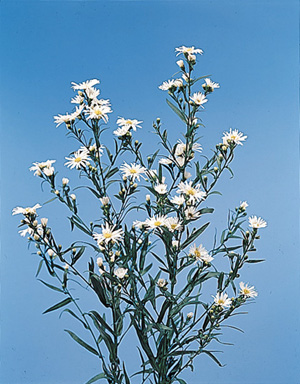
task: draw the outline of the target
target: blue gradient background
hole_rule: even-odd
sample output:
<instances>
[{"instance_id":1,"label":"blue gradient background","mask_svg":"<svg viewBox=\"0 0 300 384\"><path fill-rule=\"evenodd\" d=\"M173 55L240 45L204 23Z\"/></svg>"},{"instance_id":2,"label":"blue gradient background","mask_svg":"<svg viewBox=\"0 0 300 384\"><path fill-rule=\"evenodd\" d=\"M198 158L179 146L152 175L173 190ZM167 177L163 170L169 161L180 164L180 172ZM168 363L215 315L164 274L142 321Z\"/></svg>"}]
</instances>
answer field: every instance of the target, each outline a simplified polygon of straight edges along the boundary
<instances>
[{"instance_id":1,"label":"blue gradient background","mask_svg":"<svg viewBox=\"0 0 300 384\"><path fill-rule=\"evenodd\" d=\"M27 170L32 162L55 158L60 177L67 176L76 183L76 172L67 171L63 165L65 156L78 146L65 136L65 127L55 128L52 116L72 109L68 101L73 95L69 85L72 80L78 82L95 77L101 79L102 97L112 99L114 112L110 125L112 130L117 116L135 117L144 121L143 128L135 136L144 142L145 153L155 148L151 126L154 119L159 116L175 142L182 127L165 102L165 94L156 87L176 72L174 48L183 45L193 45L205 51L197 66L198 75L211 74L213 80L220 82L221 88L211 96L204 113L203 148L210 149L219 141L224 129L237 128L249 136L246 144L238 149L233 168L236 176L231 181L226 174L218 187L224 194L210 200L216 209L212 225L220 229L225 226L227 211L246 199L249 204L248 213L261 216L268 221L268 228L261 231L262 238L258 243L257 257L266 259L265 263L244 268L243 280L253 283L259 292L256 302L248 307L249 315L236 318L234 324L244 329L244 334L229 330L222 339L236 343L233 347L225 347L219 357L226 366L221 369L207 357L197 358L195 373L186 372L183 376L189 384L299 384L299 242L298 219L298 1L249 1L139 1L1 2L1 380L2 384L81 384L99 372L96 359L73 341L63 330L67 328L76 330L77 325L65 315L59 321L57 312L42 316L43 310L61 299L34 279L38 261L27 249L26 241L17 234L18 217L11 217L11 209L17 205L28 206L48 201L50 194L41 191L40 181ZM50 217L51 224L61 237L68 236L66 214L55 202L44 207L40 216ZM136 366L135 337L131 334L123 351L127 356L127 365L131 373ZM80 209L90 211L82 199Z\"/></svg>"}]
</instances>

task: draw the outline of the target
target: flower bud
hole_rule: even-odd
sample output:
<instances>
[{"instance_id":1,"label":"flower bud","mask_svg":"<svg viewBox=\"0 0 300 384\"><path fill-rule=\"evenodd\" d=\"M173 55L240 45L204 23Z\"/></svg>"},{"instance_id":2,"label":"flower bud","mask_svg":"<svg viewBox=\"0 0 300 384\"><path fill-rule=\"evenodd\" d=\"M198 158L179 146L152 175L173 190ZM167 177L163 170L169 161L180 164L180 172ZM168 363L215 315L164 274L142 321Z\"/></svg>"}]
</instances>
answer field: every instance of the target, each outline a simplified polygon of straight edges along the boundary
<instances>
[{"instance_id":1,"label":"flower bud","mask_svg":"<svg viewBox=\"0 0 300 384\"><path fill-rule=\"evenodd\" d=\"M172 241L172 245L174 248L178 248L179 242L178 240L174 240Z\"/></svg>"},{"instance_id":2,"label":"flower bud","mask_svg":"<svg viewBox=\"0 0 300 384\"><path fill-rule=\"evenodd\" d=\"M69 179L67 178L62 178L62 185L65 186L69 183Z\"/></svg>"},{"instance_id":3,"label":"flower bud","mask_svg":"<svg viewBox=\"0 0 300 384\"><path fill-rule=\"evenodd\" d=\"M141 240L140 238L138 241L138 244L142 244L143 242L142 238Z\"/></svg>"},{"instance_id":4,"label":"flower bud","mask_svg":"<svg viewBox=\"0 0 300 384\"><path fill-rule=\"evenodd\" d=\"M189 312L187 315L187 319L192 319L194 317L194 313L193 312Z\"/></svg>"},{"instance_id":5,"label":"flower bud","mask_svg":"<svg viewBox=\"0 0 300 384\"><path fill-rule=\"evenodd\" d=\"M58 196L58 195L61 193L57 190L56 189L54 193Z\"/></svg>"},{"instance_id":6,"label":"flower bud","mask_svg":"<svg viewBox=\"0 0 300 384\"><path fill-rule=\"evenodd\" d=\"M48 222L48 218L41 218L41 223L43 227L46 227Z\"/></svg>"},{"instance_id":7,"label":"flower bud","mask_svg":"<svg viewBox=\"0 0 300 384\"><path fill-rule=\"evenodd\" d=\"M40 238L41 237L37 234L34 234L33 238L34 236L34 240L38 241Z\"/></svg>"},{"instance_id":8,"label":"flower bud","mask_svg":"<svg viewBox=\"0 0 300 384\"><path fill-rule=\"evenodd\" d=\"M151 198L151 197L148 193L146 196L146 201L149 202Z\"/></svg>"},{"instance_id":9,"label":"flower bud","mask_svg":"<svg viewBox=\"0 0 300 384\"><path fill-rule=\"evenodd\" d=\"M64 269L67 270L69 269L69 265L67 263L64 265Z\"/></svg>"},{"instance_id":10,"label":"flower bud","mask_svg":"<svg viewBox=\"0 0 300 384\"><path fill-rule=\"evenodd\" d=\"M71 194L70 196L73 201L77 200L76 199L76 195L75 194Z\"/></svg>"},{"instance_id":11,"label":"flower bud","mask_svg":"<svg viewBox=\"0 0 300 384\"><path fill-rule=\"evenodd\" d=\"M42 255L42 252L40 251L37 252L38 255Z\"/></svg>"},{"instance_id":12,"label":"flower bud","mask_svg":"<svg viewBox=\"0 0 300 384\"><path fill-rule=\"evenodd\" d=\"M36 220L34 220L32 224L34 224L32 225L36 227L38 225L38 221Z\"/></svg>"},{"instance_id":13,"label":"flower bud","mask_svg":"<svg viewBox=\"0 0 300 384\"><path fill-rule=\"evenodd\" d=\"M50 257L52 257L54 255L54 251L51 249L50 248L47 252Z\"/></svg>"},{"instance_id":14,"label":"flower bud","mask_svg":"<svg viewBox=\"0 0 300 384\"><path fill-rule=\"evenodd\" d=\"M175 63L183 70L185 69L184 62L183 60L179 60Z\"/></svg>"}]
</instances>

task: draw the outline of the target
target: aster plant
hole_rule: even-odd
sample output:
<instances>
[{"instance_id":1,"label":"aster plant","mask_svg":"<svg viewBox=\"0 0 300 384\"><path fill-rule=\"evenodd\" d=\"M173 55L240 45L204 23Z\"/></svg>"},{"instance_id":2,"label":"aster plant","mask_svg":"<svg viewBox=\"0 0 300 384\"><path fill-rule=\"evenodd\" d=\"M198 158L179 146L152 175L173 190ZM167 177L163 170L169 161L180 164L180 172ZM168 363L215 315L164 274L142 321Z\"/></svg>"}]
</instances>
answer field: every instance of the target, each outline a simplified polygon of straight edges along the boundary
<instances>
[{"instance_id":1,"label":"aster plant","mask_svg":"<svg viewBox=\"0 0 300 384\"><path fill-rule=\"evenodd\" d=\"M63 239L54 234L47 218L39 218L40 204L26 208L16 207L12 214L22 214L20 235L28 237L29 244L34 242L39 260L37 276L43 267L51 278L41 283L62 295L62 300L46 309L44 313L60 310L74 317L83 328L80 337L71 330L65 330L75 341L99 359L99 374L88 380L88 384L104 379L110 384L128 384L132 382L159 384L185 383L183 371L187 368L193 369L195 360L200 355L207 355L221 366L214 350L216 343L221 343L222 328L230 325L229 320L239 308L258 295L254 288L240 280L241 270L246 263L255 263L261 261L252 258L259 229L267 225L261 217L250 217L248 229L246 222L248 204L244 201L228 214L228 226L210 241L204 233L210 224L207 218L215 210L207 206L211 195L217 193L214 186L226 170L233 175L230 167L237 149L248 137L237 130L226 131L209 158L203 155L198 132L203 128L201 113L213 91L220 86L206 76L195 78L194 71L198 56L203 54L201 49L183 46L175 50L181 58L177 63L179 70L176 78L164 82L158 87L168 93L167 104L179 118L185 129L182 139L172 144L158 117L152 125L162 148L147 156L142 153L142 144L134 139L134 131L142 127L142 121L119 117L112 133L106 132L109 116L112 112L110 100L99 98L100 91L96 87L99 81L95 79L78 84L72 82L72 89L78 93L70 102L76 105L74 112L55 116L56 126L65 125L69 135L76 139L78 146L66 159L65 165L87 180L81 186L89 194L86 198L94 197L99 209L87 224L80 209L73 184L65 177L60 180L54 166L55 160L34 163L30 170L46 184L57 202L65 206L69 212L68 221L77 241L62 247ZM135 332L140 365L135 372L127 372L128 364L120 352L120 347L130 332ZM79 298L81 287L96 297L95 309L83 310ZM114 149L106 145L106 135L114 135ZM220 260L228 259L227 268ZM74 294L75 281L79 283Z\"/></svg>"}]
</instances>

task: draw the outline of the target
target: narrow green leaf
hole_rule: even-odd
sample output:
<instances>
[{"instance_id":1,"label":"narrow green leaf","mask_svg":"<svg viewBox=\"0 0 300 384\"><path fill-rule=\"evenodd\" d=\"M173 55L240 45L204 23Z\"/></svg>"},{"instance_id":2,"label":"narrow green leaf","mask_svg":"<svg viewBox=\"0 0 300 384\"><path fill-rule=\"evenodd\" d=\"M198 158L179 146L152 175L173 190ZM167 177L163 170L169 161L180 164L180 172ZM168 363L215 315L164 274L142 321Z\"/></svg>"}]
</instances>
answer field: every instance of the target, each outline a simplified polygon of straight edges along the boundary
<instances>
[{"instance_id":1,"label":"narrow green leaf","mask_svg":"<svg viewBox=\"0 0 300 384\"><path fill-rule=\"evenodd\" d=\"M181 249L183 249L185 248L195 240L200 234L204 232L204 231L208 226L210 224L209 222L205 224L200 228L192 232L189 237L185 240L181 247Z\"/></svg>"},{"instance_id":2,"label":"narrow green leaf","mask_svg":"<svg viewBox=\"0 0 300 384\"><path fill-rule=\"evenodd\" d=\"M210 351L204 350L201 352L205 353L213 359L220 367L224 367L220 362Z\"/></svg>"},{"instance_id":3,"label":"narrow green leaf","mask_svg":"<svg viewBox=\"0 0 300 384\"><path fill-rule=\"evenodd\" d=\"M257 260L251 259L252 260L247 260L244 262L249 263L257 263L265 261L264 259Z\"/></svg>"},{"instance_id":4,"label":"narrow green leaf","mask_svg":"<svg viewBox=\"0 0 300 384\"><path fill-rule=\"evenodd\" d=\"M51 307L44 311L43 314L45 314L49 312L53 311L62 307L70 303L71 301L72 303L72 299L70 298L68 298Z\"/></svg>"},{"instance_id":5,"label":"narrow green leaf","mask_svg":"<svg viewBox=\"0 0 300 384\"><path fill-rule=\"evenodd\" d=\"M81 339L74 333L72 331L68 330L65 329L66 332L78 343L90 352L98 356L99 356L97 351L92 347Z\"/></svg>"},{"instance_id":6,"label":"narrow green leaf","mask_svg":"<svg viewBox=\"0 0 300 384\"><path fill-rule=\"evenodd\" d=\"M39 281L49 288L56 291L63 293L65 293L63 290L57 287L45 282L46 281L44 281L40 279L37 280Z\"/></svg>"},{"instance_id":7,"label":"narrow green leaf","mask_svg":"<svg viewBox=\"0 0 300 384\"><path fill-rule=\"evenodd\" d=\"M174 105L167 99L166 100L166 101L169 106L180 118L184 123L187 123L187 119L184 113L182 112Z\"/></svg>"}]
</instances>

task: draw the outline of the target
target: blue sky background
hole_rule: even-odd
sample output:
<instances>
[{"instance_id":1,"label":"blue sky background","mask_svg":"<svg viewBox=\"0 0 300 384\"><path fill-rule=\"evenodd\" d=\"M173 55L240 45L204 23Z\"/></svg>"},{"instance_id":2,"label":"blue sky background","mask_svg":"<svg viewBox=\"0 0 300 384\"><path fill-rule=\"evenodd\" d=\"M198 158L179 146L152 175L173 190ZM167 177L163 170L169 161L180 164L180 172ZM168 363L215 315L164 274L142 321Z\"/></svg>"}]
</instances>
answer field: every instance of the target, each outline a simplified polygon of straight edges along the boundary
<instances>
[{"instance_id":1,"label":"blue sky background","mask_svg":"<svg viewBox=\"0 0 300 384\"><path fill-rule=\"evenodd\" d=\"M232 347L225 347L221 359L226 366L220 369L207 357L198 358L195 373L186 372L183 376L189 384L295 384L299 382L299 285L298 156L298 1L240 1L71 1L1 2L1 365L1 384L81 384L99 372L96 359L70 339L63 328L77 329L77 325L65 315L59 320L57 312L42 316L43 310L60 300L55 293L42 286L34 277L37 266L37 258L28 251L26 241L17 234L18 217L10 217L14 206L30 206L50 199L47 189L42 193L39 180L27 170L34 161L57 159L56 169L76 184L76 172L66 171L63 158L78 146L65 136L65 127L54 128L53 115L71 110L69 99L73 96L70 81L79 82L96 77L101 79L101 96L111 99L114 112L110 121L111 131L118 116L137 118L144 121L143 128L135 136L144 143L144 150L149 153L157 149L152 132L152 122L158 115L175 143L183 127L165 103L165 95L157 86L177 71L174 48L183 45L193 45L205 51L197 66L198 75L212 74L212 79L221 83L221 88L213 93L205 106L202 144L207 153L220 139L225 129L236 128L248 135L248 141L238 150L233 166L235 177L232 181L226 174L218 187L224 194L210 200L216 209L212 225L220 229L225 226L227 211L246 199L249 204L248 213L261 216L268 221L268 228L261 231L262 238L258 243L258 257L266 259L265 263L244 268L244 280L253 283L259 292L256 302L248 307L249 315L235 319L235 324L244 329L245 333L227 332L225 339L236 344ZM66 214L57 203L44 206L40 216L49 217L53 228L62 236L68 236ZM124 349L128 356L129 371L135 367L135 339L131 334ZM80 208L89 212L90 207L82 200Z\"/></svg>"}]
</instances>

